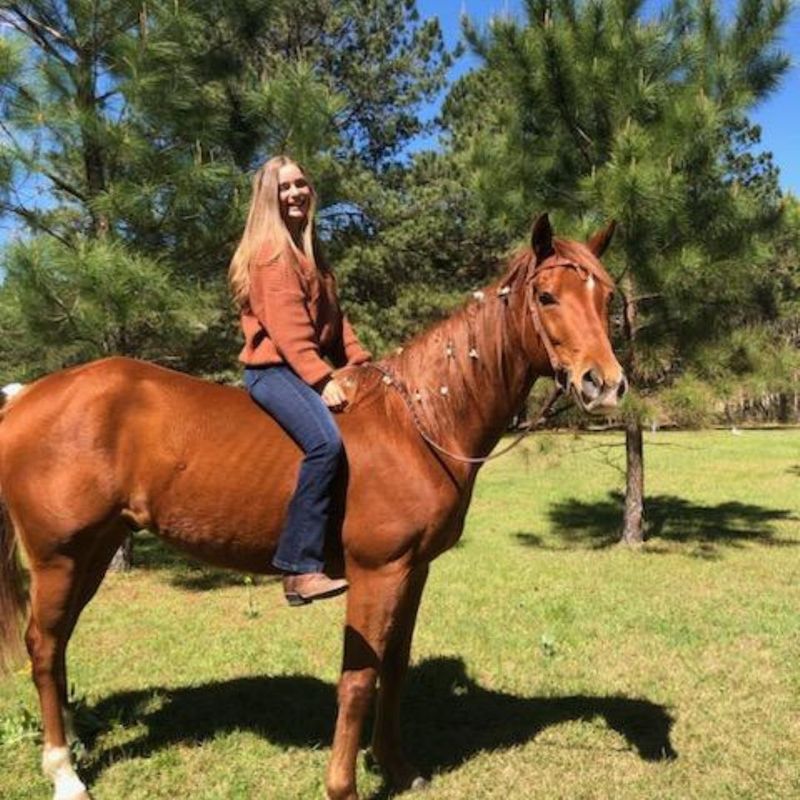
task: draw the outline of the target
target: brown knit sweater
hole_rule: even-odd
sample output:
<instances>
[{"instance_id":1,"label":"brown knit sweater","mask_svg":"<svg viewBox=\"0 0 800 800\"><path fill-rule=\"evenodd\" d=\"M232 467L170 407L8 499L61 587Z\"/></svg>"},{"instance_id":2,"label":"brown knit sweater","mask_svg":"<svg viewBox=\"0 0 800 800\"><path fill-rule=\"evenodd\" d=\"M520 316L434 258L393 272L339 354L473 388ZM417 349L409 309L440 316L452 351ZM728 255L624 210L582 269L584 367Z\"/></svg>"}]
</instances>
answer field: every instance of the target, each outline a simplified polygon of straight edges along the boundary
<instances>
[{"instance_id":1,"label":"brown knit sweater","mask_svg":"<svg viewBox=\"0 0 800 800\"><path fill-rule=\"evenodd\" d=\"M331 375L332 369L326 358L336 367L362 363L370 359L370 355L360 344L351 326L339 307L334 276L328 269L315 270L308 260L301 257L297 263L293 254L284 254L270 261L266 251L262 251L251 266L251 282L248 302L242 310L240 320L245 339L245 344L238 359L250 367L286 363L310 386L321 384Z\"/></svg>"}]
</instances>

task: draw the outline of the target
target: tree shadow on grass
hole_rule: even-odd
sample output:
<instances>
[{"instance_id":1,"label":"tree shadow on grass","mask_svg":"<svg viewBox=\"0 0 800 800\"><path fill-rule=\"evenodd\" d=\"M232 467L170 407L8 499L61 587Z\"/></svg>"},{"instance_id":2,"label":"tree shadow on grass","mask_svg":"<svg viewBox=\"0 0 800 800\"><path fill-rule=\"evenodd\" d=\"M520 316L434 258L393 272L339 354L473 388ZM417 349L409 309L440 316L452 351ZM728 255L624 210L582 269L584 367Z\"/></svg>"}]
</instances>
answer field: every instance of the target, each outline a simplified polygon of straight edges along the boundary
<instances>
[{"instance_id":1,"label":"tree shadow on grass","mask_svg":"<svg viewBox=\"0 0 800 800\"><path fill-rule=\"evenodd\" d=\"M800 477L800 464L796 464L788 468L787 472L792 475Z\"/></svg>"},{"instance_id":2,"label":"tree shadow on grass","mask_svg":"<svg viewBox=\"0 0 800 800\"><path fill-rule=\"evenodd\" d=\"M797 541L778 537L774 523L798 519L789 509L777 509L734 501L725 502L715 505L702 505L674 495L649 496L646 501L647 539L657 538L678 543L695 545L689 554L704 558L719 558L719 546L741 546L746 542L756 542L764 545L781 546L797 546ZM620 492L609 492L607 500L593 502L572 498L554 503L547 512L554 531L569 545L602 548L618 543L625 499ZM527 546L546 548L541 536L526 532L518 532L515 537Z\"/></svg>"},{"instance_id":3,"label":"tree shadow on grass","mask_svg":"<svg viewBox=\"0 0 800 800\"><path fill-rule=\"evenodd\" d=\"M437 657L411 668L402 711L407 723L403 727L410 755L427 774L453 769L480 752L527 743L547 728L570 721L590 722L599 717L626 740L628 747L648 762L676 758L669 736L674 720L664 707L643 699L614 696L523 697L485 689L468 677L462 659ZM91 711L102 720L144 724L148 732L135 740L94 754L84 772L92 783L109 765L132 757L146 757L166 747L210 740L225 732L251 731L283 746L315 748L330 746L336 711L336 687L312 676L255 676L201 685L175 688L157 687L115 694L99 702ZM385 788L378 796L386 796Z\"/></svg>"}]
</instances>

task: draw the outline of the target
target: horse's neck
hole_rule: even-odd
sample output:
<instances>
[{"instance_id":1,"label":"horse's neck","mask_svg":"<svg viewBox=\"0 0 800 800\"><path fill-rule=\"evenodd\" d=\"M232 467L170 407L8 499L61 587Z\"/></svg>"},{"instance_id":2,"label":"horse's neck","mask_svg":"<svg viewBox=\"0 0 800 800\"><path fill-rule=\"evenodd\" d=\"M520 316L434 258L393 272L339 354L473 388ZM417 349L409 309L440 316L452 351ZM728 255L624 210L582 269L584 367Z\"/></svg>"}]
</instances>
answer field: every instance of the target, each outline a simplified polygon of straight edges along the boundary
<instances>
[{"instance_id":1,"label":"horse's neck","mask_svg":"<svg viewBox=\"0 0 800 800\"><path fill-rule=\"evenodd\" d=\"M417 337L398 354L389 359L388 366L400 379L407 389L420 421L429 437L449 450L468 457L483 457L492 450L515 413L519 411L535 378L521 346L519 324L523 314L524 297L517 291L507 295L499 293L500 283L477 293L472 301L453 315Z\"/></svg>"}]
</instances>

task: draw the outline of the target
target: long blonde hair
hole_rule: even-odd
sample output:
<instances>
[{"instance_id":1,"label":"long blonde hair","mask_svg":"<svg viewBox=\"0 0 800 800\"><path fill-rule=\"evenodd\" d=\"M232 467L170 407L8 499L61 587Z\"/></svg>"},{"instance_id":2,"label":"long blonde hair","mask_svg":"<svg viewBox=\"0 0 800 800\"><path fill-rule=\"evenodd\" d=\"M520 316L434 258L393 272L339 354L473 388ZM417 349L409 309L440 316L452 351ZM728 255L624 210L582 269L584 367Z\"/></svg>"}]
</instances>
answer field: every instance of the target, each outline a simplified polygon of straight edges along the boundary
<instances>
[{"instance_id":1,"label":"long blonde hair","mask_svg":"<svg viewBox=\"0 0 800 800\"><path fill-rule=\"evenodd\" d=\"M311 192L308 212L302 234L302 254L316 270L318 258L314 220L316 205L316 193L305 169L294 160L283 154L270 159L257 170L252 181L252 191L248 215L243 234L229 265L229 280L235 303L241 308L247 304L250 290L250 272L255 258L265 246L270 249L267 261L274 260L287 251L297 258L301 253L281 215L279 199L279 171L283 166L296 165L306 178Z\"/></svg>"}]
</instances>

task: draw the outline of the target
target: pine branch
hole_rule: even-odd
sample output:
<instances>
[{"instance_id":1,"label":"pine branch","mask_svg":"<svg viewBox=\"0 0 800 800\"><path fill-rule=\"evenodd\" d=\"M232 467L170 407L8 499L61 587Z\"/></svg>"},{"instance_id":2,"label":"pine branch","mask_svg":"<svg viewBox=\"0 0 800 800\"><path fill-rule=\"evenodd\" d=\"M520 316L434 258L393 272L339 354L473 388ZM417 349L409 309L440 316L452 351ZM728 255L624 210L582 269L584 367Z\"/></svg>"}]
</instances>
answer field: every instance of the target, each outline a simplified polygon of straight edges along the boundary
<instances>
[{"instance_id":1,"label":"pine branch","mask_svg":"<svg viewBox=\"0 0 800 800\"><path fill-rule=\"evenodd\" d=\"M76 199L82 202L88 202L88 196L63 179L56 175L45 169L41 169L40 172L59 188L72 196Z\"/></svg>"},{"instance_id":2,"label":"pine branch","mask_svg":"<svg viewBox=\"0 0 800 800\"><path fill-rule=\"evenodd\" d=\"M121 89L115 88L103 94L99 95L96 99L98 104L102 104L111 97L122 94Z\"/></svg>"},{"instance_id":3,"label":"pine branch","mask_svg":"<svg viewBox=\"0 0 800 800\"><path fill-rule=\"evenodd\" d=\"M31 170L40 172L58 187L80 201L84 203L87 199L86 195L65 180L43 168L30 164L27 152L18 141L11 129L0 118L0 128L8 137L17 153L17 157L22 161L27 164Z\"/></svg>"},{"instance_id":4,"label":"pine branch","mask_svg":"<svg viewBox=\"0 0 800 800\"><path fill-rule=\"evenodd\" d=\"M70 249L74 249L74 244L67 238L45 224L38 213L21 205L17 205L10 203L4 202L0 204L0 208L6 212L13 214L24 220L32 229L40 231L49 235Z\"/></svg>"},{"instance_id":5,"label":"pine branch","mask_svg":"<svg viewBox=\"0 0 800 800\"><path fill-rule=\"evenodd\" d=\"M17 15L24 24L22 27L13 17L5 15L0 16L0 20L7 22L13 28L30 38L38 44L47 52L65 66L71 68L73 65L48 38L48 35L64 46L75 52L77 48L74 43L69 41L55 29L26 15L16 4L12 4L8 10Z\"/></svg>"}]
</instances>

